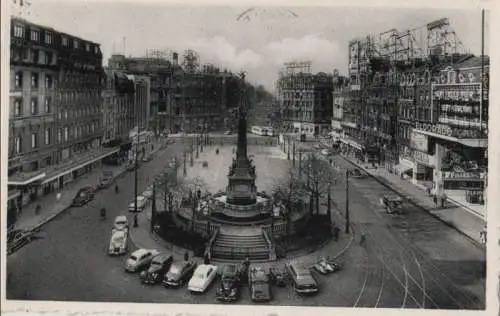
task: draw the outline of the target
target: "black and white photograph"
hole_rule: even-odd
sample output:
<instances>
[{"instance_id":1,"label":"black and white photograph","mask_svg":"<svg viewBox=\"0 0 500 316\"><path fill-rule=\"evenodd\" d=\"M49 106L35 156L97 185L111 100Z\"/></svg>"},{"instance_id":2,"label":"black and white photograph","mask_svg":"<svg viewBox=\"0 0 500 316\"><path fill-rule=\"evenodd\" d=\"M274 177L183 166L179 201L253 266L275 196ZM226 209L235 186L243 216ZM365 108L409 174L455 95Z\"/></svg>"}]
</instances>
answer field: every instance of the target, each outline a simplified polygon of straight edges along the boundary
<instances>
[{"instance_id":1,"label":"black and white photograph","mask_svg":"<svg viewBox=\"0 0 500 316\"><path fill-rule=\"evenodd\" d=\"M325 6L253 3L215 4L149 1L8 0L2 5L9 10L2 28L3 82L7 96L2 96L2 210L4 309L13 302L28 307L37 302L162 304L165 313L171 304L183 304L185 310L204 304L227 313L238 306L264 312L292 306L279 314L293 313L295 307L322 307L321 311L365 309L483 311L487 310L487 279L500 277L487 274L488 137L490 70L490 10L486 7Z\"/></svg>"}]
</instances>

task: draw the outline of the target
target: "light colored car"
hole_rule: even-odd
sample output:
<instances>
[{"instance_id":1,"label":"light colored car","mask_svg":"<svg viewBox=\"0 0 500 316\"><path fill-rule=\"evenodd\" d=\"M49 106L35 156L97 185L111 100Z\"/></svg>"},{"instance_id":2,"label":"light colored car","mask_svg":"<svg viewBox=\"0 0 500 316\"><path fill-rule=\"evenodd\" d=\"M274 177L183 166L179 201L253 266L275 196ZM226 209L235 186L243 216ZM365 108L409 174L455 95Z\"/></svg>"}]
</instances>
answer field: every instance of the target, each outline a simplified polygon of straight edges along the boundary
<instances>
[{"instance_id":1,"label":"light colored car","mask_svg":"<svg viewBox=\"0 0 500 316\"><path fill-rule=\"evenodd\" d=\"M140 270L148 267L154 257L160 253L154 249L146 249L142 248L133 252L130 256L126 261L125 266L125 270L129 272L136 272Z\"/></svg>"},{"instance_id":2,"label":"light colored car","mask_svg":"<svg viewBox=\"0 0 500 316\"><path fill-rule=\"evenodd\" d=\"M121 230L127 230L129 226L128 223L127 217L124 215L120 215L116 217L114 221L114 229Z\"/></svg>"},{"instance_id":3,"label":"light colored car","mask_svg":"<svg viewBox=\"0 0 500 316\"><path fill-rule=\"evenodd\" d=\"M147 199L143 196L137 196L137 209L139 212L143 210L147 203ZM135 201L131 201L129 204L128 209L130 212L134 212L135 210Z\"/></svg>"},{"instance_id":4,"label":"light colored car","mask_svg":"<svg viewBox=\"0 0 500 316\"><path fill-rule=\"evenodd\" d=\"M142 196L146 198L147 199L151 199L153 195L153 194L152 190L148 190L150 189L146 190L142 193Z\"/></svg>"},{"instance_id":5,"label":"light colored car","mask_svg":"<svg viewBox=\"0 0 500 316\"><path fill-rule=\"evenodd\" d=\"M108 253L110 255L122 255L126 253L128 244L127 232L124 230L113 229L111 235Z\"/></svg>"},{"instance_id":6,"label":"light colored car","mask_svg":"<svg viewBox=\"0 0 500 316\"><path fill-rule=\"evenodd\" d=\"M329 150L327 149L322 149L321 152L322 155L327 156L329 155Z\"/></svg>"},{"instance_id":7,"label":"light colored car","mask_svg":"<svg viewBox=\"0 0 500 316\"><path fill-rule=\"evenodd\" d=\"M202 264L197 267L193 275L188 284L188 290L192 292L202 293L206 291L209 286L215 279L217 275L218 267L214 265Z\"/></svg>"}]
</instances>

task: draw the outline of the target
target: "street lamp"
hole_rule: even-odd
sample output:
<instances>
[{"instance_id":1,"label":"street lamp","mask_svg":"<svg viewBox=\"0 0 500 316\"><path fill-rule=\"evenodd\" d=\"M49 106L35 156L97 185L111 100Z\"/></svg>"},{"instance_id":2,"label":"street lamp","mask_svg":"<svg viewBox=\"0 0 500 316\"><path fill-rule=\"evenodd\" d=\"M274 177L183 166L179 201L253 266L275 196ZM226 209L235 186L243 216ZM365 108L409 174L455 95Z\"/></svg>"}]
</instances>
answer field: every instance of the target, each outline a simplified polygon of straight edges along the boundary
<instances>
[{"instance_id":1,"label":"street lamp","mask_svg":"<svg viewBox=\"0 0 500 316\"><path fill-rule=\"evenodd\" d=\"M345 231L348 235L349 231L350 224L349 207L349 170L346 170L346 211L345 215L346 221Z\"/></svg>"},{"instance_id":2,"label":"street lamp","mask_svg":"<svg viewBox=\"0 0 500 316\"><path fill-rule=\"evenodd\" d=\"M184 147L183 156L183 175L185 176L187 175L186 164L186 150Z\"/></svg>"},{"instance_id":3,"label":"street lamp","mask_svg":"<svg viewBox=\"0 0 500 316\"><path fill-rule=\"evenodd\" d=\"M295 166L295 157L296 153L295 140L293 142L293 153L292 158L294 168Z\"/></svg>"}]
</instances>

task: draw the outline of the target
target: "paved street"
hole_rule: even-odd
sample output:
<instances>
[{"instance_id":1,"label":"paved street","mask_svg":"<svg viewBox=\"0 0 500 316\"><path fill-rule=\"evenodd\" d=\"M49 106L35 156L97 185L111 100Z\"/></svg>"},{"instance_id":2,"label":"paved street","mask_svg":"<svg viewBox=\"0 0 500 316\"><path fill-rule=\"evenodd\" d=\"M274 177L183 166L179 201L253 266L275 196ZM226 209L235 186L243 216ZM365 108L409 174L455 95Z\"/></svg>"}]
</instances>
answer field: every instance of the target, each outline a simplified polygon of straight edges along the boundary
<instances>
[{"instance_id":1,"label":"paved street","mask_svg":"<svg viewBox=\"0 0 500 316\"><path fill-rule=\"evenodd\" d=\"M303 298L294 294L291 288L274 288L275 300L269 304L282 305L433 308L484 308L484 297L485 253L456 231L450 228L420 209L408 207L405 215L397 216L387 215L378 203L379 197L390 192L387 188L370 178L351 180L350 201L351 219L357 235L356 241L340 260L344 270L336 274L328 276L317 276L320 292L317 296ZM121 189L117 195L112 188L99 193L91 204L80 208L73 208L43 227L42 239L37 240L7 258L7 299L139 302L203 303L215 303L215 285L204 295L190 295L185 288L174 290L141 285L137 275L124 273L124 258L111 258L106 254L111 224L115 216L121 213L127 214L127 204L133 199L133 172L116 181ZM149 182L169 161L173 155L180 155L180 144L174 144L158 154L154 160L142 166L139 173L140 193ZM333 195L337 207L343 212L345 205L344 180L339 179ZM100 220L98 210L104 206L108 211L108 220ZM245 287L240 304L249 304L249 290ZM366 232L367 242L362 246L358 245L360 231ZM353 167L339 157L335 162L343 169ZM259 177L265 177L264 173L259 173Z\"/></svg>"}]
</instances>

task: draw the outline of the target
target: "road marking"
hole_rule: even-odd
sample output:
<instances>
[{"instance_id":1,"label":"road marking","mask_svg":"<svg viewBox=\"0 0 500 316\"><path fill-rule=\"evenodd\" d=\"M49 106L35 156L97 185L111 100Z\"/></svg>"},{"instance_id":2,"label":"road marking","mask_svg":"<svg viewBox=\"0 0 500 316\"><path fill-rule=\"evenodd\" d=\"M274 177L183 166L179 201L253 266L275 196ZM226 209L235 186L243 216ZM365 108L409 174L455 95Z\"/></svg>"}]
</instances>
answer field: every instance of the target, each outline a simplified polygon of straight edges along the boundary
<instances>
[{"instance_id":1,"label":"road marking","mask_svg":"<svg viewBox=\"0 0 500 316\"><path fill-rule=\"evenodd\" d=\"M356 300L353 305L353 307L357 307L358 304L360 300L364 293L368 279L369 274L369 264L368 266L369 257L367 252L365 252L366 254L366 262L365 267L364 281L361 289Z\"/></svg>"},{"instance_id":2,"label":"road marking","mask_svg":"<svg viewBox=\"0 0 500 316\"><path fill-rule=\"evenodd\" d=\"M378 308L383 290L385 281L385 265L382 265L382 280L381 285L380 287L378 296L376 302L374 306L376 308Z\"/></svg>"},{"instance_id":3,"label":"road marking","mask_svg":"<svg viewBox=\"0 0 500 316\"><path fill-rule=\"evenodd\" d=\"M401 252L400 253L400 259L402 264L401 268L402 267L404 274L405 279L404 292L405 290L403 301L401 307L403 308L405 307L408 294L408 272L406 268L406 263L405 265L404 259Z\"/></svg>"}]
</instances>

